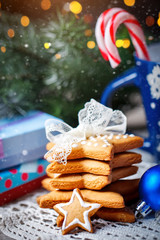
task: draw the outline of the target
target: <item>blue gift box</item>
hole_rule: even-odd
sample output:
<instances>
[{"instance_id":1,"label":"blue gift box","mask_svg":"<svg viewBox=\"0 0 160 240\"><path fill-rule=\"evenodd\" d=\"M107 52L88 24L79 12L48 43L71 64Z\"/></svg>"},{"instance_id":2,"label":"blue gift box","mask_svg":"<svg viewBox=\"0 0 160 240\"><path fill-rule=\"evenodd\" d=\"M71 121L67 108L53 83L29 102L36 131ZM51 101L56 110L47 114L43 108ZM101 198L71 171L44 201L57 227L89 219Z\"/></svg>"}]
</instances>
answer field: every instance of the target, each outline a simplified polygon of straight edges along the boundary
<instances>
[{"instance_id":1,"label":"blue gift box","mask_svg":"<svg viewBox=\"0 0 160 240\"><path fill-rule=\"evenodd\" d=\"M0 119L0 170L7 168L26 162L43 157L46 151L46 143L48 142L46 138L44 124L46 119L53 119L56 121L61 121L61 120L48 114L38 111L31 111L24 117L20 116L15 118L11 120L5 119Z\"/></svg>"}]
</instances>

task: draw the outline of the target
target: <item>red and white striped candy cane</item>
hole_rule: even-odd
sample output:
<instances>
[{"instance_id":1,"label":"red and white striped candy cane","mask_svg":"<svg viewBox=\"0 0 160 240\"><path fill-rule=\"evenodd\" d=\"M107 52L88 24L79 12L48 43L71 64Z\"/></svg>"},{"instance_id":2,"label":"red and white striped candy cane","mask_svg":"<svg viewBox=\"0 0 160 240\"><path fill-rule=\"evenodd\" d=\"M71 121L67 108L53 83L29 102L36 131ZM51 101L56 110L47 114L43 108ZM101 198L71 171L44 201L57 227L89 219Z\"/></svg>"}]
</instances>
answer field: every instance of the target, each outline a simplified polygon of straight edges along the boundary
<instances>
[{"instance_id":1,"label":"red and white striped candy cane","mask_svg":"<svg viewBox=\"0 0 160 240\"><path fill-rule=\"evenodd\" d=\"M130 35L138 57L142 59L149 60L149 57L142 28L141 27L139 23L135 17L124 10L119 8L113 8L108 10L101 14L97 21L95 32L98 46L102 55L105 60L109 60L113 68L117 67L121 61L118 51L115 44L115 37L116 31L118 27L121 23L124 23L128 30Z\"/></svg>"},{"instance_id":2,"label":"red and white striped candy cane","mask_svg":"<svg viewBox=\"0 0 160 240\"><path fill-rule=\"evenodd\" d=\"M146 45L145 40L145 35L144 37L143 31L138 21L133 15L129 13L124 10L120 10L120 11L114 14L109 20L107 25L105 29L105 45L108 55L109 60L113 68L117 67L121 61L115 42L115 37L117 29L118 28L120 24L124 23L127 28L138 57L145 60L149 60L149 56Z\"/></svg>"},{"instance_id":3,"label":"red and white striped candy cane","mask_svg":"<svg viewBox=\"0 0 160 240\"><path fill-rule=\"evenodd\" d=\"M112 8L110 9L109 9L105 11L98 17L95 28L95 34L97 43L100 51L104 59L107 61L109 60L108 57L108 55L105 45L104 37L105 33L105 29L107 24L109 20L113 15L123 9L119 8Z\"/></svg>"}]
</instances>

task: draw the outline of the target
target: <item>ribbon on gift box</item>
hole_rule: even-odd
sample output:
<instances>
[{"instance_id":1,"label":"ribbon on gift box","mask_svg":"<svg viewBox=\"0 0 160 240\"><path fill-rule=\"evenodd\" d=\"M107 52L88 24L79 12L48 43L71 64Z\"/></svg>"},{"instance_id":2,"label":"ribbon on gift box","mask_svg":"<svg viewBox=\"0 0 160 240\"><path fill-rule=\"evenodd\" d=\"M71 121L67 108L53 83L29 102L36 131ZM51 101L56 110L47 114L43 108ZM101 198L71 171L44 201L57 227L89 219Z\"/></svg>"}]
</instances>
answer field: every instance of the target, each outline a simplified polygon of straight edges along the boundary
<instances>
[{"instance_id":1,"label":"ribbon on gift box","mask_svg":"<svg viewBox=\"0 0 160 240\"><path fill-rule=\"evenodd\" d=\"M50 162L55 161L66 164L67 158L71 152L73 143L77 143L88 138L88 137L93 136L104 135L112 133L115 134L124 134L126 130L126 117L121 111L117 110L113 111L112 109L105 106L101 104L93 99L86 103L84 109L80 110L78 114L79 125L75 128L73 128L67 124L63 122L56 123L51 119L47 120L45 123L46 136L48 140L54 144L53 148L46 153L45 158Z\"/></svg>"}]
</instances>

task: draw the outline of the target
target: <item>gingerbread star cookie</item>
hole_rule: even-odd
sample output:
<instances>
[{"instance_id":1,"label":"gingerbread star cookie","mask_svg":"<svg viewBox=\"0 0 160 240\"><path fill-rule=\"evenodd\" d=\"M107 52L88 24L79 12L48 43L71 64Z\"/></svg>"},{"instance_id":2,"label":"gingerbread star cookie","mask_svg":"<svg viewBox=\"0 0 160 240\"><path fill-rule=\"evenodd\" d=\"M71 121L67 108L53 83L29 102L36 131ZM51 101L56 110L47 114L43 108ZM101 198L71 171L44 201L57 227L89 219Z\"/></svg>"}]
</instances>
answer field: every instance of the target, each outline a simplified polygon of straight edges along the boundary
<instances>
[{"instance_id":1,"label":"gingerbread star cookie","mask_svg":"<svg viewBox=\"0 0 160 240\"><path fill-rule=\"evenodd\" d=\"M93 229L91 223L90 217L94 215L101 206L100 204L94 203L85 202L83 199L83 198L79 189L74 189L70 200L69 202L65 203L56 204L54 207L54 210L58 213L64 217L64 219L62 225L62 234L65 234L77 227L80 227L85 230L89 232L93 232Z\"/></svg>"},{"instance_id":2,"label":"gingerbread star cookie","mask_svg":"<svg viewBox=\"0 0 160 240\"><path fill-rule=\"evenodd\" d=\"M69 156L68 154L67 160L71 160L87 158L92 159L107 161L111 161L113 158L115 153L119 153L127 151L136 148L142 147L143 145L143 140L142 138L138 136L134 136L133 134L127 135L129 134L120 134L116 135L112 134L108 134L108 135L99 136L95 137L92 136L88 138L77 143L72 144L72 150L70 154ZM52 155L54 154L55 148L53 152L53 148L54 144L52 142L49 142L45 148L49 151L45 154L44 158L48 161L53 163L53 159Z\"/></svg>"}]
</instances>

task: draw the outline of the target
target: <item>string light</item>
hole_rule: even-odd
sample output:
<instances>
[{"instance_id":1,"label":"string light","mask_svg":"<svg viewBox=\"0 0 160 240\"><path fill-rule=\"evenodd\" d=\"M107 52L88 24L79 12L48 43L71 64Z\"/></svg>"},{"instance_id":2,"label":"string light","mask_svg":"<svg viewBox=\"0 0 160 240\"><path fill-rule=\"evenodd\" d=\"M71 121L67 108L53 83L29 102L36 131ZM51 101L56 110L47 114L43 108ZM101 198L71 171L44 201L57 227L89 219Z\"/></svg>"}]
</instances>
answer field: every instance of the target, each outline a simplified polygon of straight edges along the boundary
<instances>
[{"instance_id":1,"label":"string light","mask_svg":"<svg viewBox=\"0 0 160 240\"><path fill-rule=\"evenodd\" d=\"M160 11L158 17L157 21L157 25L160 26Z\"/></svg>"},{"instance_id":2,"label":"string light","mask_svg":"<svg viewBox=\"0 0 160 240\"><path fill-rule=\"evenodd\" d=\"M130 45L130 40L128 39L117 39L116 41L116 45L118 48L123 47L124 48L128 48Z\"/></svg>"},{"instance_id":3,"label":"string light","mask_svg":"<svg viewBox=\"0 0 160 240\"><path fill-rule=\"evenodd\" d=\"M82 9L82 5L78 2L77 1L73 1L71 2L69 8L70 6L70 11L74 13L74 14L78 14L81 13Z\"/></svg>"},{"instance_id":4,"label":"string light","mask_svg":"<svg viewBox=\"0 0 160 240\"><path fill-rule=\"evenodd\" d=\"M116 42L116 46L119 48L123 46L123 40L121 39L117 39Z\"/></svg>"},{"instance_id":5,"label":"string light","mask_svg":"<svg viewBox=\"0 0 160 240\"><path fill-rule=\"evenodd\" d=\"M2 46L1 48L1 52L5 53L6 51L6 47Z\"/></svg>"},{"instance_id":6,"label":"string light","mask_svg":"<svg viewBox=\"0 0 160 240\"><path fill-rule=\"evenodd\" d=\"M48 11L51 7L51 1L49 0L42 0L41 3L41 8L46 11L47 9Z\"/></svg>"},{"instance_id":7,"label":"string light","mask_svg":"<svg viewBox=\"0 0 160 240\"><path fill-rule=\"evenodd\" d=\"M86 29L85 32L85 36L89 37L92 36L92 30L90 29Z\"/></svg>"},{"instance_id":8,"label":"string light","mask_svg":"<svg viewBox=\"0 0 160 240\"><path fill-rule=\"evenodd\" d=\"M15 33L13 29L8 29L8 33L7 31L9 37L12 38L15 36Z\"/></svg>"},{"instance_id":9,"label":"string light","mask_svg":"<svg viewBox=\"0 0 160 240\"><path fill-rule=\"evenodd\" d=\"M45 49L49 49L51 45L51 43L46 42L45 44L44 42L44 47Z\"/></svg>"},{"instance_id":10,"label":"string light","mask_svg":"<svg viewBox=\"0 0 160 240\"><path fill-rule=\"evenodd\" d=\"M133 6L135 4L135 0L124 0L124 4L128 6Z\"/></svg>"},{"instance_id":11,"label":"string light","mask_svg":"<svg viewBox=\"0 0 160 240\"><path fill-rule=\"evenodd\" d=\"M30 23L30 21L28 17L26 16L22 16L21 19L21 24L23 27L27 27Z\"/></svg>"},{"instance_id":12,"label":"string light","mask_svg":"<svg viewBox=\"0 0 160 240\"><path fill-rule=\"evenodd\" d=\"M60 59L61 58L61 54L57 53L56 55L55 53L55 57L56 59Z\"/></svg>"},{"instance_id":13,"label":"string light","mask_svg":"<svg viewBox=\"0 0 160 240\"><path fill-rule=\"evenodd\" d=\"M128 39L124 39L123 42L123 48L128 48L130 45L130 40Z\"/></svg>"},{"instance_id":14,"label":"string light","mask_svg":"<svg viewBox=\"0 0 160 240\"><path fill-rule=\"evenodd\" d=\"M95 46L95 42L93 41L89 41L87 42L87 46L89 49L93 49Z\"/></svg>"}]
</instances>

